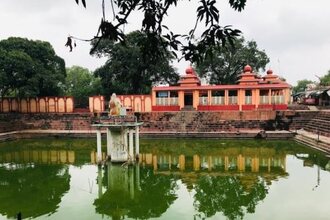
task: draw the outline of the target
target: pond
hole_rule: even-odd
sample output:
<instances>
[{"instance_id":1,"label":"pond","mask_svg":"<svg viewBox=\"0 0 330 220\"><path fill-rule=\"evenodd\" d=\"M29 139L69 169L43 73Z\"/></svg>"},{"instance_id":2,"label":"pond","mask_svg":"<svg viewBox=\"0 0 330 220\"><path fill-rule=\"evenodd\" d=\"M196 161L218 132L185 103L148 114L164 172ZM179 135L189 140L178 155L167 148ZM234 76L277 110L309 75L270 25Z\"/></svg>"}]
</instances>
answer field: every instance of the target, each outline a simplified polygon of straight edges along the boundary
<instances>
[{"instance_id":1,"label":"pond","mask_svg":"<svg viewBox=\"0 0 330 220\"><path fill-rule=\"evenodd\" d=\"M96 141L88 139L33 139L0 143L0 219L15 219L19 212L23 218L38 219L202 219L329 219L330 213L329 205L330 191L330 160L322 154L291 141L242 141L181 139L173 140L141 140L140 162L134 165L122 164L106 164L102 166L95 165L96 151Z\"/></svg>"}]
</instances>

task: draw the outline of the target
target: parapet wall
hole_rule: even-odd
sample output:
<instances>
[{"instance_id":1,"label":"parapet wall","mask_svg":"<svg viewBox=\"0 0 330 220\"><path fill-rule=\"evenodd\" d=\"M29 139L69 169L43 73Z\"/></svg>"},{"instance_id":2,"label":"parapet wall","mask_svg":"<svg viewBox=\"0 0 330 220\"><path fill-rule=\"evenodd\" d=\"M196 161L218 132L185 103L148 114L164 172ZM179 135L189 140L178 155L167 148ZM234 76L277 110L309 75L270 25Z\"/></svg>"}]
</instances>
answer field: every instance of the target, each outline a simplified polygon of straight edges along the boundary
<instances>
[{"instance_id":1,"label":"parapet wall","mask_svg":"<svg viewBox=\"0 0 330 220\"><path fill-rule=\"evenodd\" d=\"M69 113L74 111L74 102L73 97L39 97L35 98L0 98L0 112L6 113L10 112L29 113Z\"/></svg>"}]
</instances>

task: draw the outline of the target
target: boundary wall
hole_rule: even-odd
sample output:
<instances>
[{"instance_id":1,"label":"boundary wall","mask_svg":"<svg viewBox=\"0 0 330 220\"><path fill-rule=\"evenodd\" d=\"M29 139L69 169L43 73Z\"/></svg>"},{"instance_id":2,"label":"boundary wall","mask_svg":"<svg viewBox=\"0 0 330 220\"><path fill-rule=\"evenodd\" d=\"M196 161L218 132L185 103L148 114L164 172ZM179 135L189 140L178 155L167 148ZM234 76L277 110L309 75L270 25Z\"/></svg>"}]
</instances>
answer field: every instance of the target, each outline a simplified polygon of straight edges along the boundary
<instances>
[{"instance_id":1,"label":"boundary wall","mask_svg":"<svg viewBox=\"0 0 330 220\"><path fill-rule=\"evenodd\" d=\"M74 101L73 97L39 97L35 98L0 98L0 113L16 112L21 113L70 113L74 111Z\"/></svg>"}]
</instances>

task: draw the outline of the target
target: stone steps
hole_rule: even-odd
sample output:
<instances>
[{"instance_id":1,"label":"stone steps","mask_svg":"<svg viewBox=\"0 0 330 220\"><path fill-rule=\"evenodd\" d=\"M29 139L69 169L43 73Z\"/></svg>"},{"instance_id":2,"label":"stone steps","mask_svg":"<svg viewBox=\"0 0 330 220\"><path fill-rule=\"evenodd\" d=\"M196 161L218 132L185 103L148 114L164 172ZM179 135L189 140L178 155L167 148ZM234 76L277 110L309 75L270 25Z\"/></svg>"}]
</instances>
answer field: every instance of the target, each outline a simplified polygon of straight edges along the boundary
<instances>
[{"instance_id":1,"label":"stone steps","mask_svg":"<svg viewBox=\"0 0 330 220\"><path fill-rule=\"evenodd\" d=\"M321 142L313 138L312 138L298 134L295 136L295 140L298 142L313 148L328 154L330 154L330 144L328 143Z\"/></svg>"},{"instance_id":2,"label":"stone steps","mask_svg":"<svg viewBox=\"0 0 330 220\"><path fill-rule=\"evenodd\" d=\"M330 112L326 111L320 111L322 112L317 112L311 120L309 120L309 122L305 124L303 128L307 131L317 134L325 136L330 137Z\"/></svg>"}]
</instances>

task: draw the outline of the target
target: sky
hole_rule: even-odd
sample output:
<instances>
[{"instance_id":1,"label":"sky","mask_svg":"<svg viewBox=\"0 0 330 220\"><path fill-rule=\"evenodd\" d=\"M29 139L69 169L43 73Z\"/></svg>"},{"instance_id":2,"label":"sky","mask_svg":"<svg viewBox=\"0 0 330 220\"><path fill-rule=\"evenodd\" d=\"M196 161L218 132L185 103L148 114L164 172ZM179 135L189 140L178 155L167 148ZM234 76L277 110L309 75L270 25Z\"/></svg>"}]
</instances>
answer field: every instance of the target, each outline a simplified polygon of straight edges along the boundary
<instances>
[{"instance_id":1,"label":"sky","mask_svg":"<svg viewBox=\"0 0 330 220\"><path fill-rule=\"evenodd\" d=\"M317 81L317 76L325 75L330 68L330 9L330 0L324 0L305 1L299 0L248 0L245 10L241 12L237 12L230 8L227 0L218 0L217 5L220 11L220 25L233 25L233 27L241 30L246 40L253 40L257 42L259 49L264 50L271 60L265 69L272 69L274 73L286 79L291 84L295 86L298 80L306 79ZM86 0L87 8L76 5L75 0L0 0L0 40L6 39L11 36L22 37L30 39L47 41L51 43L57 55L64 59L67 67L78 65L93 70L105 63L105 59L96 58L89 55L90 43L77 41L77 46L72 53L64 46L69 35L84 39L90 39L95 35L102 16L101 0ZM195 14L199 0L181 0L176 8L170 10L164 22L173 32L184 34L192 28L195 22ZM126 33L141 28L141 14L133 14L125 28ZM180 74L184 74L185 69L190 62L182 61L173 63ZM111 11L107 10L107 18L112 21ZM110 0L106 0L106 6L110 8Z\"/></svg>"}]
</instances>

